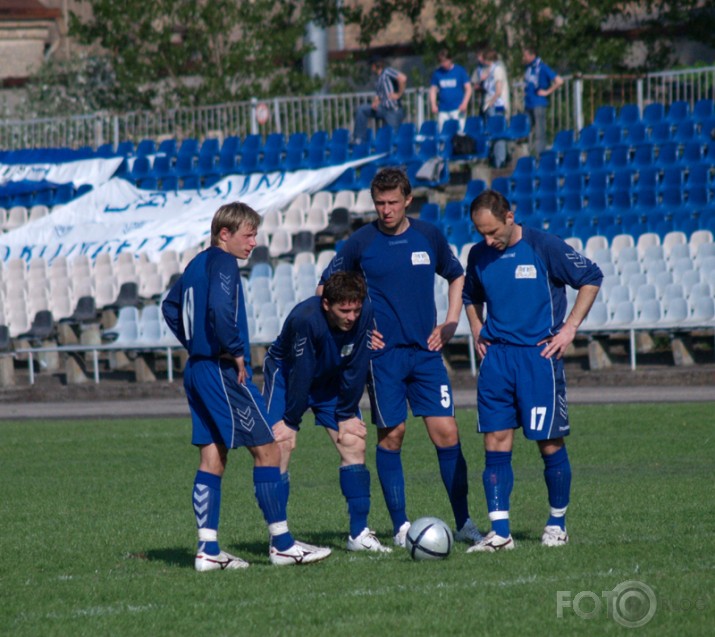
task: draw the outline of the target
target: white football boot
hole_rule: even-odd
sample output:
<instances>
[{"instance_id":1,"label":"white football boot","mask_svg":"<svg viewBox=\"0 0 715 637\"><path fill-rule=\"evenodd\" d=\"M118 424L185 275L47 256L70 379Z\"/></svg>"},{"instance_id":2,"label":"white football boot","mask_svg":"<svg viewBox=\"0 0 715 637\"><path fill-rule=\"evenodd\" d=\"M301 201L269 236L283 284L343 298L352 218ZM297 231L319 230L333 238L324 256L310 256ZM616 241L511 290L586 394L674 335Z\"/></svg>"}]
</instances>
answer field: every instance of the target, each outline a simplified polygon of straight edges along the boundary
<instances>
[{"instance_id":1,"label":"white football boot","mask_svg":"<svg viewBox=\"0 0 715 637\"><path fill-rule=\"evenodd\" d=\"M347 551L361 551L382 552L387 553L392 552L392 548L382 545L373 531L372 531L367 527L355 538L348 536L347 545Z\"/></svg>"},{"instance_id":2,"label":"white football boot","mask_svg":"<svg viewBox=\"0 0 715 637\"><path fill-rule=\"evenodd\" d=\"M249 563L234 555L221 551L217 556L209 555L202 552L198 553L195 558L195 570L201 572L219 570L231 570L247 568Z\"/></svg>"},{"instance_id":3,"label":"white football boot","mask_svg":"<svg viewBox=\"0 0 715 637\"><path fill-rule=\"evenodd\" d=\"M542 545L549 547L563 546L568 543L569 539L567 532L558 525L547 525L545 528L541 539Z\"/></svg>"},{"instance_id":4,"label":"white football boot","mask_svg":"<svg viewBox=\"0 0 715 637\"><path fill-rule=\"evenodd\" d=\"M483 539L467 549L466 553L477 552L494 552L504 550L511 550L515 548L515 544L511 534L507 538L497 535L494 531L490 531Z\"/></svg>"},{"instance_id":5,"label":"white football boot","mask_svg":"<svg viewBox=\"0 0 715 637\"><path fill-rule=\"evenodd\" d=\"M323 560L331 554L331 549L326 547L319 547L296 541L293 545L284 551L280 551L271 545L269 551L269 556L270 562L274 565L296 565L307 564Z\"/></svg>"},{"instance_id":6,"label":"white football boot","mask_svg":"<svg viewBox=\"0 0 715 637\"><path fill-rule=\"evenodd\" d=\"M404 547L406 546L406 537L408 532L411 525L410 521L405 521L398 530L393 539L395 546Z\"/></svg>"}]
</instances>

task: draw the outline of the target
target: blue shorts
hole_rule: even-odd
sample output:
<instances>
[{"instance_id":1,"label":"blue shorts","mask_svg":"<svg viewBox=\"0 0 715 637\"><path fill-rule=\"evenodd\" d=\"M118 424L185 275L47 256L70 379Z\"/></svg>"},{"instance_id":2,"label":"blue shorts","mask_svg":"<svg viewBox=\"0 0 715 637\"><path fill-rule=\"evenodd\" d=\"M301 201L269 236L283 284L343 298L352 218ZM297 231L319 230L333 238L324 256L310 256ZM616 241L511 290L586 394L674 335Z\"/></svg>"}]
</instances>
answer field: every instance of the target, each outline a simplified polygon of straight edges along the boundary
<instances>
[{"instance_id":1,"label":"blue shorts","mask_svg":"<svg viewBox=\"0 0 715 637\"><path fill-rule=\"evenodd\" d=\"M372 358L368 378L368 385L372 414L372 422L381 428L393 428L407 419L407 400L414 415L423 417L438 416L436 417L454 416L454 408L451 384L440 352L431 352L420 348L404 347L397 347L378 354Z\"/></svg>"},{"instance_id":2,"label":"blue shorts","mask_svg":"<svg viewBox=\"0 0 715 637\"><path fill-rule=\"evenodd\" d=\"M478 381L478 432L483 433L522 427L526 438L532 440L549 440L568 435L569 425L563 360L554 358L548 359L540 356L543 346L523 347L492 343L487 349L487 354L481 363Z\"/></svg>"},{"instance_id":3,"label":"blue shorts","mask_svg":"<svg viewBox=\"0 0 715 637\"><path fill-rule=\"evenodd\" d=\"M238 384L236 367L231 361L206 359L188 360L184 374L184 385L191 413L193 429L192 445L221 444L228 448L247 447L254 447L272 443L274 439L263 400L257 388L250 379L243 385Z\"/></svg>"},{"instance_id":4,"label":"blue shorts","mask_svg":"<svg viewBox=\"0 0 715 637\"><path fill-rule=\"evenodd\" d=\"M269 422L274 424L284 417L286 406L286 379L282 369L272 358L266 357L263 368L264 378L263 396L268 410ZM311 388L308 401L308 406L315 415L315 424L338 432L338 421L336 414L339 387L334 383L321 388ZM361 418L359 410L357 416Z\"/></svg>"}]
</instances>

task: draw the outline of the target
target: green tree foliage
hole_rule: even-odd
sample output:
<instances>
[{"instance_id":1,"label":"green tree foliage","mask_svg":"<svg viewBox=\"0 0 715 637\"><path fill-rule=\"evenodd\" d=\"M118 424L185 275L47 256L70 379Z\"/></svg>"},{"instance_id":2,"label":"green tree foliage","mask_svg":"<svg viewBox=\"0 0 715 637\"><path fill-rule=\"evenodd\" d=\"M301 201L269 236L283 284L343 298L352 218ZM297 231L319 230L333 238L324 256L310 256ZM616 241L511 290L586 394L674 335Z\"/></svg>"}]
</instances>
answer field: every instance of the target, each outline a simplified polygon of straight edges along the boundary
<instances>
[{"instance_id":1,"label":"green tree foliage","mask_svg":"<svg viewBox=\"0 0 715 637\"><path fill-rule=\"evenodd\" d=\"M254 0L243 2L226 0L81 0L92 7L92 17L84 22L75 14L70 14L70 34L82 44L101 53L93 57L77 57L68 62L51 64L40 72L41 86L52 86L66 96L72 112L101 108L120 110L158 106L168 107L213 104L244 99L256 95L266 96L308 93L316 89L316 80L304 76L302 61L310 46L303 39L306 24L322 4L316 0L304 6L288 0ZM91 68L90 60L100 65L113 80L110 86L100 86ZM81 99L77 94L79 77L86 91L100 91L90 99Z\"/></svg>"},{"instance_id":2,"label":"green tree foliage","mask_svg":"<svg viewBox=\"0 0 715 637\"><path fill-rule=\"evenodd\" d=\"M360 26L361 42L366 45L388 25L392 16L398 13L411 19L417 29L414 44L417 51L426 54L432 62L437 48L448 45L459 58L482 46L491 46L498 50L513 72L521 68L521 49L524 44L534 46L539 53L561 72L611 73L660 70L673 63L675 39L684 37L715 47L715 11L701 0L647 0L635 3L624 3L617 0L600 0L596 2L573 0L441 0L433 2L437 28L431 32L420 28L427 0L377 0L369 9L354 6L345 12L345 19ZM641 52L636 58L629 55L633 48Z\"/></svg>"}]
</instances>

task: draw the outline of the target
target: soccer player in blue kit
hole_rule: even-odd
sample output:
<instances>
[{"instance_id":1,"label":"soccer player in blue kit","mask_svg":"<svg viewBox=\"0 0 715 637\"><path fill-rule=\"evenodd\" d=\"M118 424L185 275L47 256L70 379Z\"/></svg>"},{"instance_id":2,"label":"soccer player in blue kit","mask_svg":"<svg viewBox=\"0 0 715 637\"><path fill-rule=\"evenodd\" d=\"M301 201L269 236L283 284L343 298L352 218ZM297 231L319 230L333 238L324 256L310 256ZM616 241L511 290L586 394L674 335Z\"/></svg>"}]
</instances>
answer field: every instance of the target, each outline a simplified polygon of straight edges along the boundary
<instances>
[{"instance_id":1,"label":"soccer player in blue kit","mask_svg":"<svg viewBox=\"0 0 715 637\"><path fill-rule=\"evenodd\" d=\"M390 548L382 545L367 523L370 507L370 474L365 464L366 427L360 415L359 404L364 390L370 357L370 330L374 319L364 280L356 272L337 272L328 279L322 290L322 297L314 296L298 304L287 317L280 334L268 350L264 363L264 396L271 420L277 422L272 429L281 449L281 471L285 486L289 489L288 465L303 415L309 407L315 415L316 424L324 427L340 455L341 463L339 474L340 487L348 506L350 531L347 542L348 551L391 552Z\"/></svg>"},{"instance_id":2,"label":"soccer player in blue kit","mask_svg":"<svg viewBox=\"0 0 715 637\"><path fill-rule=\"evenodd\" d=\"M368 379L372 421L378 428L376 467L394 531L394 544L403 547L410 524L406 513L405 488L401 455L408 401L414 415L423 417L430 438L436 448L441 475L449 497L456 523L456 540L473 542L482 538L469 516L467 468L461 448L454 410L451 385L440 351L454 334L462 307L463 269L441 232L431 224L407 217L406 211L412 200L410 181L399 168L384 168L377 173L370 186L378 219L358 230L350 236L322 275L321 286L334 273L340 271L358 271L364 276L375 315L375 331L385 346L372 354ZM434 287L436 273L449 281L447 317L444 323L436 326Z\"/></svg>"},{"instance_id":3,"label":"soccer player in blue kit","mask_svg":"<svg viewBox=\"0 0 715 637\"><path fill-rule=\"evenodd\" d=\"M286 521L286 496L280 477L280 448L274 438L263 398L252 380L246 311L237 259L247 259L256 244L256 234L261 222L261 216L245 204L237 202L221 206L214 215L211 226L211 246L191 261L162 304L162 311L169 327L190 354L184 373L184 384L193 424L192 443L199 448L200 461L194 484L192 499L198 531L198 548L195 560L196 571L230 570L248 567L249 563L220 549L217 536L221 501L221 485L229 449L245 446L254 458L253 480L255 495L268 527L270 535L269 560L276 565L305 564L323 559L330 554L330 549L314 547L294 540Z\"/></svg>"},{"instance_id":4,"label":"soccer player in blue kit","mask_svg":"<svg viewBox=\"0 0 715 637\"><path fill-rule=\"evenodd\" d=\"M492 531L467 551L490 552L513 549L515 545L510 532L509 500L513 485L512 452L515 428L521 427L526 438L537 442L543 459L550 512L542 537L544 546L562 546L568 542L565 515L570 496L571 468L564 441L569 429L563 355L589 311L598 293L603 276L599 267L575 251L557 236L516 224L508 200L498 192L487 189L472 202L470 211L475 227L485 239L470 249L463 296L467 315L481 362L478 384L478 431L484 434L485 458L483 481ZM567 318L566 284L579 290L573 307ZM484 304L487 308L487 318L483 319Z\"/></svg>"}]
</instances>

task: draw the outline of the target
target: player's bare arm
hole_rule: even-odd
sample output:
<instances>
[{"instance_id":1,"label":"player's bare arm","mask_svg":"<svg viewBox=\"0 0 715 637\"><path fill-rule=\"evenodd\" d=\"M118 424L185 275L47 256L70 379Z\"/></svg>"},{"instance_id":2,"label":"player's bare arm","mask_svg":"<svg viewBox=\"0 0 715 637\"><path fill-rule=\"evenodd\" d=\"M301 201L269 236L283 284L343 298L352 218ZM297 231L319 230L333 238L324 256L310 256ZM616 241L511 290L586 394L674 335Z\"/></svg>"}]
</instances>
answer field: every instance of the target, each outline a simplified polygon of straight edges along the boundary
<instances>
[{"instance_id":1,"label":"player's bare arm","mask_svg":"<svg viewBox=\"0 0 715 637\"><path fill-rule=\"evenodd\" d=\"M430 335L427 343L429 351L440 351L451 339L454 335L459 321L459 317L462 310L462 292L464 284L464 276L460 276L449 283L448 294L448 308L445 322L436 326Z\"/></svg>"},{"instance_id":2,"label":"player's bare arm","mask_svg":"<svg viewBox=\"0 0 715 637\"><path fill-rule=\"evenodd\" d=\"M483 304L473 304L465 306L465 309L475 345L476 351L481 361L486 356L488 344L491 344L480 336L483 325Z\"/></svg>"},{"instance_id":3,"label":"player's bare arm","mask_svg":"<svg viewBox=\"0 0 715 637\"><path fill-rule=\"evenodd\" d=\"M539 345L546 344L540 355L547 358L555 356L559 359L563 356L569 345L573 342L578 328L586 317L592 306L598 294L600 287L595 285L585 285L579 289L572 311L566 319L558 334L548 339L541 341Z\"/></svg>"}]
</instances>

